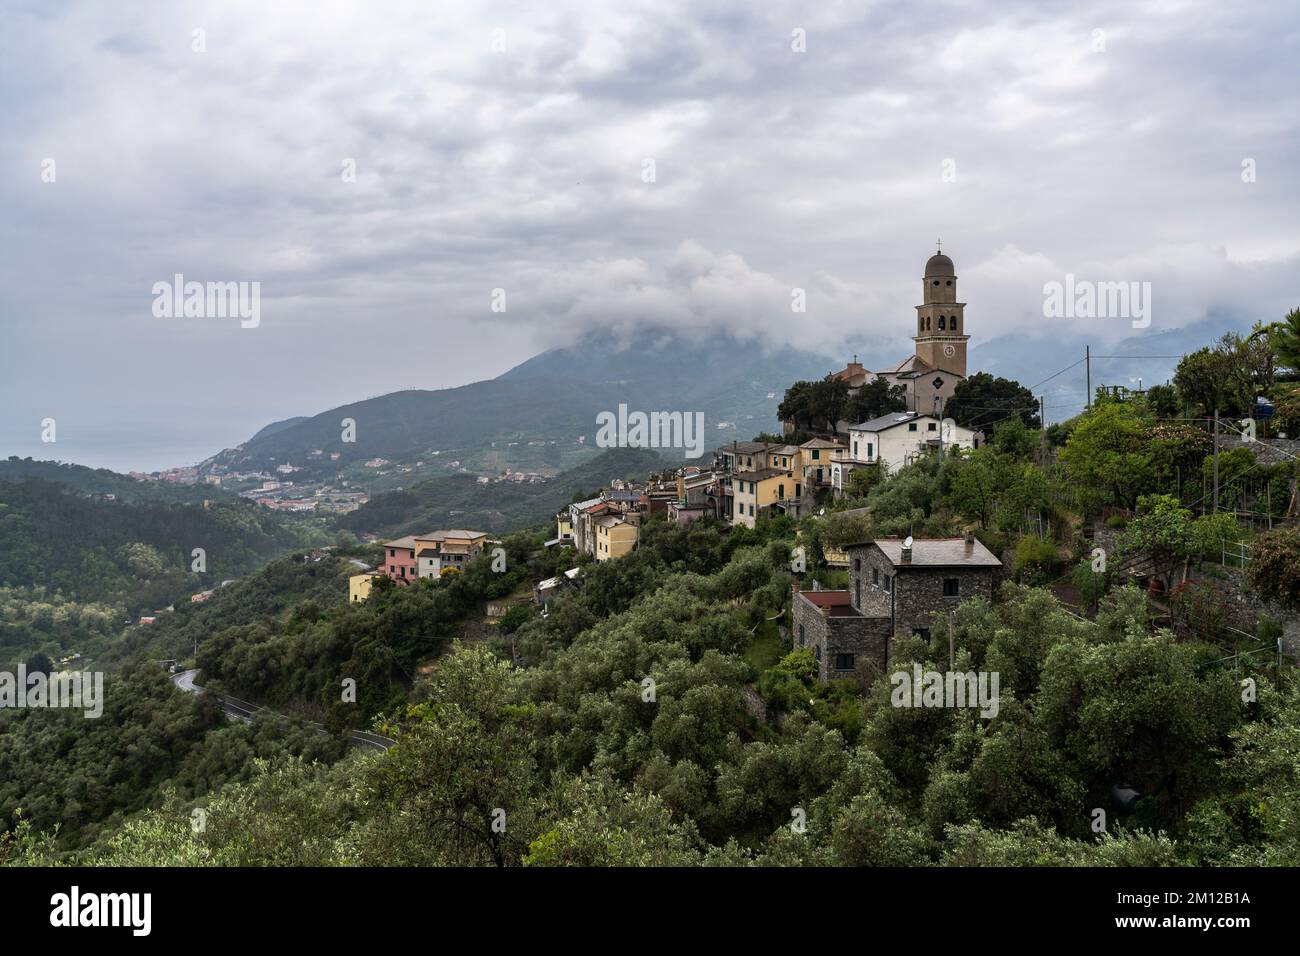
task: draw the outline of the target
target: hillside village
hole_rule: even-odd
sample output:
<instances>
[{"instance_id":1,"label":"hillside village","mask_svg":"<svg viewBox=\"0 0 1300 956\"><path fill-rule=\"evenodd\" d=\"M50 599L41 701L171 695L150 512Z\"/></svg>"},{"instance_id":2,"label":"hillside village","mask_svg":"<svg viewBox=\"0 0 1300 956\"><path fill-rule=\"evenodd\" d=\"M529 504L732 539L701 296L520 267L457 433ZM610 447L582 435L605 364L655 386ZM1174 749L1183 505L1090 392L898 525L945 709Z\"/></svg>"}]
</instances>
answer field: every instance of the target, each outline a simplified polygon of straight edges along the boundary
<instances>
[{"instance_id":1,"label":"hillside village","mask_svg":"<svg viewBox=\"0 0 1300 956\"><path fill-rule=\"evenodd\" d=\"M54 483L12 483L4 502L24 534L8 572L31 587L47 563L70 594L0 592L13 656L38 648L53 669L96 657L152 704L120 708L92 729L103 740L60 759L55 777L36 759L67 715L32 715L0 744L0 811L33 808L33 825L83 860L134 862L121 848L144 847L150 859L207 850L188 825L192 802L250 798L296 848L303 828L302 774L314 774L322 848L348 847L346 863L584 864L654 860L671 865L1008 865L1008 861L1137 865L1294 863L1294 770L1285 759L1300 719L1292 667L1300 645L1300 547L1296 487L1300 418L1300 314L1185 355L1171 384L1135 390L1098 389L1082 415L1045 427L1039 402L1024 386L964 367L966 320L949 258L936 255L923 270L939 300L919 306L913 357L872 373L855 360L817 380L789 383L770 432L723 443L680 465L640 448L606 448L592 468L547 485L452 480L495 502L488 529L433 487L381 494L346 516L279 515L196 488L187 504L129 505L136 483L39 463L11 462L15 474L59 475L84 486L74 495ZM210 559L252 537L238 570L195 572L179 543L224 539ZM501 839L447 840L445 830L505 805L519 822ZM117 766L104 767L99 752L117 752L143 782L87 811L81 780L108 791ZM202 721L159 720L157 712L205 706L175 688L195 678L208 695L243 709L232 722L211 706ZM236 825L221 852L235 862L259 859L258 842ZM179 725L200 748L122 746ZM926 703L921 674L964 689L964 703ZM84 541L88 526L98 535L73 567L50 542ZM49 639L46 624L77 618L76 645ZM202 781L174 805L163 792L199 769ZM519 521L502 514L511 495L538 506ZM790 833L791 806L808 808L809 832ZM1089 828L1096 807L1113 813L1113 832ZM263 774L256 761L266 752L293 755ZM337 864L340 851L324 848L303 860ZM117 601L138 592L126 629ZM172 496L183 491L155 481L143 491ZM914 704L894 696L915 675ZM212 770L208 750L232 756Z\"/></svg>"},{"instance_id":2,"label":"hillside village","mask_svg":"<svg viewBox=\"0 0 1300 956\"><path fill-rule=\"evenodd\" d=\"M1188 623L1189 594L1239 587L1251 528L1293 526L1297 515L1295 466L1300 447L1282 435L1252 441L1226 429L1208 447L1205 433L1180 423L1162 427L1179 473L1175 497L1192 498L1210 461L1222 458L1223 504L1217 511L1201 497L1180 521L1193 528L1192 516L1220 539L1185 558L1180 575L1171 576L1163 542L1147 547L1123 529L1142 520L1140 502L1120 494L1073 513L1060 490L1048 490L1050 475L1072 460L1062 433L1044 431L1036 399L1018 384L998 380L1001 398L962 399L967 387L986 387L990 376L967 376L965 303L957 301L955 268L949 256L937 251L925 264L911 357L873 374L854 359L819 383L794 383L782 405L782 434L717 446L708 465L682 465L635 478L616 479L558 512L545 549L572 556L570 568L533 582L531 602L542 609L564 589L581 587L581 561L612 562L632 553L648 520L683 528L704 519L725 528L755 529L763 521L789 520L808 538L816 557L794 569L789 619L779 626L789 647L811 649L820 679L850 677L866 684L887 665L892 640L906 634L929 641L935 615L948 613L973 596L991 599L1004 580L1046 582L1066 605L1087 616L1093 592L1131 582L1148 592L1156 619ZM384 563L351 579L350 601L364 600L375 576L400 584L454 573L492 544L486 532L454 529L385 541ZM944 517L916 512L891 533L856 540L842 529L872 527L871 491L916 467L947 482L951 502ZM1282 628L1285 647L1300 650L1294 614L1247 591L1231 598L1238 611L1224 626L1252 634L1264 618ZM1097 395L1098 413L1129 420L1171 385L1144 391L1115 390ZM1021 457L1020 475L1038 490L1001 489L986 464L1006 464ZM1117 560L1096 575L1078 573L1072 564L1099 546ZM1001 490L1017 498L1021 514L989 521L1011 502L998 500ZM1197 569L1202 557L1220 560L1211 585ZM826 409L809 412L822 388L839 395ZM856 409L874 412L865 421L843 416ZM1196 468L1195 486L1182 479L1189 464ZM1267 473L1260 484L1248 476L1257 467ZM953 407L964 424L946 414Z\"/></svg>"}]
</instances>

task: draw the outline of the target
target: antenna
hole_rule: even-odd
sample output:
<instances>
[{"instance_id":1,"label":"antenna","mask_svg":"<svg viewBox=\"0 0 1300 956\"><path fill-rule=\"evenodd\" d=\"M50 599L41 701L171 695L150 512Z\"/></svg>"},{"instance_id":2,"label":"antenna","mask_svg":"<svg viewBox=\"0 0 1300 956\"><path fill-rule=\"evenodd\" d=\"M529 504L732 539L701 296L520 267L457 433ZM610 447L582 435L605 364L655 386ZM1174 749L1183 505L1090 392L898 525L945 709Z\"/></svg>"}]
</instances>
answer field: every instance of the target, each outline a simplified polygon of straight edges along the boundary
<instances>
[{"instance_id":1,"label":"antenna","mask_svg":"<svg viewBox=\"0 0 1300 956\"><path fill-rule=\"evenodd\" d=\"M909 535L903 543L903 548L908 549L912 548L913 544L913 538Z\"/></svg>"}]
</instances>

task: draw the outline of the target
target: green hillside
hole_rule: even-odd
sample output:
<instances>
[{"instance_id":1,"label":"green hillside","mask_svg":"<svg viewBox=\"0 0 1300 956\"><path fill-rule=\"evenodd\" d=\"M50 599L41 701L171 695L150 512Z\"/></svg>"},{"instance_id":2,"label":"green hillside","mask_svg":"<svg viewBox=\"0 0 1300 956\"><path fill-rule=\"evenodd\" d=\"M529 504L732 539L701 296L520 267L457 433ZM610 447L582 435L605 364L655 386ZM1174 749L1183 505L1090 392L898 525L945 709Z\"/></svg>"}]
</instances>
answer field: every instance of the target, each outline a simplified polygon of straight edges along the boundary
<instances>
[{"instance_id":1,"label":"green hillside","mask_svg":"<svg viewBox=\"0 0 1300 956\"><path fill-rule=\"evenodd\" d=\"M630 477L643 478L648 472L665 466L665 459L648 449L629 448L608 450L587 461L542 484L517 484L501 482L480 485L473 476L461 475L436 478L418 484L409 489L376 495L367 505L338 519L337 526L345 530L395 536L446 527L465 527L500 533L551 521L557 511L572 500L575 493L593 491L615 478Z\"/></svg>"}]
</instances>

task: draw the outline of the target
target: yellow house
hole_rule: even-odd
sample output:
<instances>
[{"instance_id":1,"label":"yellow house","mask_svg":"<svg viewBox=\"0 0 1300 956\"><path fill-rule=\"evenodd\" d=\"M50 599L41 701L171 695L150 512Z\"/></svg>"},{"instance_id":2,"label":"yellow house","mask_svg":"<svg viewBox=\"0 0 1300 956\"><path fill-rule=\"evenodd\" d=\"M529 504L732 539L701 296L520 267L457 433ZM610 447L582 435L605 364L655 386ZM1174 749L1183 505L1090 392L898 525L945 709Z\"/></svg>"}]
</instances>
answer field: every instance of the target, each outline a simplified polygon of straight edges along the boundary
<instances>
[{"instance_id":1,"label":"yellow house","mask_svg":"<svg viewBox=\"0 0 1300 956\"><path fill-rule=\"evenodd\" d=\"M605 515L595 519L593 524L596 535L595 557L599 561L605 561L623 556L632 551L638 541L638 531L637 526L616 515Z\"/></svg>"},{"instance_id":2,"label":"yellow house","mask_svg":"<svg viewBox=\"0 0 1300 956\"><path fill-rule=\"evenodd\" d=\"M797 455L786 458L796 463L785 469L770 468L760 471L737 474L733 480L733 523L752 528L764 509L774 509L797 516L802 502L803 486L802 472Z\"/></svg>"},{"instance_id":3,"label":"yellow house","mask_svg":"<svg viewBox=\"0 0 1300 956\"><path fill-rule=\"evenodd\" d=\"M366 600L369 596L374 578L380 576L380 572L374 571L368 571L349 577L349 601L354 603Z\"/></svg>"},{"instance_id":4,"label":"yellow house","mask_svg":"<svg viewBox=\"0 0 1300 956\"><path fill-rule=\"evenodd\" d=\"M566 510L557 514L557 533L556 537L559 539L571 539L573 535L572 530L572 520L569 512Z\"/></svg>"}]
</instances>

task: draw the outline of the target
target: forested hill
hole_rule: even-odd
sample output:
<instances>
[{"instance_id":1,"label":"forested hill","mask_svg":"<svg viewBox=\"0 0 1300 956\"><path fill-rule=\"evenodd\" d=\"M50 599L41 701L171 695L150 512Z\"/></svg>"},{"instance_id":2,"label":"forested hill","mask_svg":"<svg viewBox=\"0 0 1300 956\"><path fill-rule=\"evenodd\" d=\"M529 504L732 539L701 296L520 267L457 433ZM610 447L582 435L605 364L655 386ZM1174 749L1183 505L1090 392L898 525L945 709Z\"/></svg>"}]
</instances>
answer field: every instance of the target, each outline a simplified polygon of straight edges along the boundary
<instances>
[{"instance_id":1,"label":"forested hill","mask_svg":"<svg viewBox=\"0 0 1300 956\"><path fill-rule=\"evenodd\" d=\"M191 590L198 590L245 573L285 551L311 541L313 534L308 524L241 501L188 504L157 502L107 501L77 493L62 484L36 479L0 483L0 586L43 587L83 599L121 602L131 611L151 608ZM194 548L203 548L207 570L199 575L191 572Z\"/></svg>"},{"instance_id":2,"label":"forested hill","mask_svg":"<svg viewBox=\"0 0 1300 956\"><path fill-rule=\"evenodd\" d=\"M500 481L487 485L478 484L474 476L462 475L435 478L401 491L380 494L358 510L339 518L338 526L346 530L377 533L388 536L422 532L441 527L467 527L499 534L550 521L558 510L568 504L578 492L593 491L609 483L610 479L632 477L643 479L648 472L664 467L668 461L647 448L611 449L541 484L516 484Z\"/></svg>"},{"instance_id":3,"label":"forested hill","mask_svg":"<svg viewBox=\"0 0 1300 956\"><path fill-rule=\"evenodd\" d=\"M73 490L92 495L112 495L124 502L151 501L201 504L205 500L233 500L233 495L211 485L185 485L138 479L106 469L96 469L72 463L11 456L0 462L0 482L12 482L36 479L57 482Z\"/></svg>"},{"instance_id":4,"label":"forested hill","mask_svg":"<svg viewBox=\"0 0 1300 956\"><path fill-rule=\"evenodd\" d=\"M698 411L704 414L709 435L714 435L720 422L733 423L745 437L774 427L779 392L793 379L823 376L837 360L794 350L769 352L755 342L722 338L708 345L664 335L620 347L613 342L545 352L493 379L440 390L409 389L354 402L300 421L291 419L267 427L238 448L221 451L210 462L242 471L271 468L286 461L303 467L308 474L331 475L348 466L377 457L406 463L450 448L467 461L496 442L499 453L510 440L526 449L528 439L555 442L564 450L565 460L550 463L562 468L577 455L576 438L594 433L597 414L625 402L631 409ZM355 421L355 441L342 441L342 420ZM341 456L336 460L312 454L318 450Z\"/></svg>"}]
</instances>

